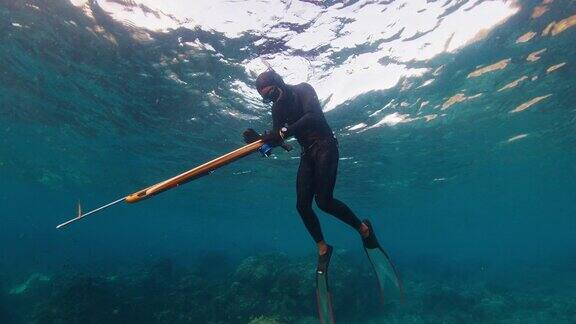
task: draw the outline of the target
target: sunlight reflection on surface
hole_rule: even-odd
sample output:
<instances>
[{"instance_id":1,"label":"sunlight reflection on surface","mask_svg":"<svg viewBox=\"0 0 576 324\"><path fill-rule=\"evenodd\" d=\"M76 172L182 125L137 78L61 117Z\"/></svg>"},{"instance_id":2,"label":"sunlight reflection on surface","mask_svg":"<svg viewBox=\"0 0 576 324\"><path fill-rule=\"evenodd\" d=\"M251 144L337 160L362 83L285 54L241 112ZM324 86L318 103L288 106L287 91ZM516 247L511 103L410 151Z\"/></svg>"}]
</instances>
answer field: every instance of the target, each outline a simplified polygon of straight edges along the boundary
<instances>
[{"instance_id":1,"label":"sunlight reflection on surface","mask_svg":"<svg viewBox=\"0 0 576 324\"><path fill-rule=\"evenodd\" d=\"M364 93L392 88L404 77L420 76L429 69L423 68L416 69L409 66L411 61L426 61L443 52L454 52L460 48L486 36L489 30L500 24L519 10L516 2L506 0L467 3L429 2L422 0L405 2L395 1L390 4L379 4L360 1L351 5L337 4L327 7L299 1L224 1L202 0L193 1L171 0L139 0L132 2L124 1L97 0L97 4L115 19L142 28L155 31L167 31L181 27L219 32L230 38L236 38L249 34L261 37L256 46L280 40L285 46L265 56L290 84L305 81L315 86L321 100L326 100L324 110L330 110ZM243 62L248 73L258 73L265 69L259 58L255 57ZM360 46L365 46L369 49L345 55L344 50L355 49ZM83 0L72 0L73 4L80 6L87 2ZM255 96L250 92L244 92L243 97Z\"/></svg>"}]
</instances>

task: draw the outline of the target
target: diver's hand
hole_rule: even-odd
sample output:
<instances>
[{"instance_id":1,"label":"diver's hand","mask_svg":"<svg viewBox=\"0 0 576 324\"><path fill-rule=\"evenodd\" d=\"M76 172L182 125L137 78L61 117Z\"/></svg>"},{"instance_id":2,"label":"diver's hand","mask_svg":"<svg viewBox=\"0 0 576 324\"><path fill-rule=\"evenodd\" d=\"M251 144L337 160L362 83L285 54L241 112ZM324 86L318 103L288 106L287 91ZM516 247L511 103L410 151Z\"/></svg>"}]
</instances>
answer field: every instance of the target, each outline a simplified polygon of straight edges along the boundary
<instances>
[{"instance_id":1,"label":"diver's hand","mask_svg":"<svg viewBox=\"0 0 576 324\"><path fill-rule=\"evenodd\" d=\"M247 128L243 133L244 141L248 144L252 143L261 139L266 143L273 146L278 146L282 144L283 140L279 133L266 131L265 133L261 135L252 128Z\"/></svg>"},{"instance_id":2,"label":"diver's hand","mask_svg":"<svg viewBox=\"0 0 576 324\"><path fill-rule=\"evenodd\" d=\"M251 128L247 128L243 133L243 138L246 144L247 143L248 144L256 141L260 139L261 137L261 135L253 129Z\"/></svg>"},{"instance_id":3,"label":"diver's hand","mask_svg":"<svg viewBox=\"0 0 576 324\"><path fill-rule=\"evenodd\" d=\"M270 132L266 131L261 137L261 138L264 142L274 146L279 146L283 141L283 140L279 133L275 132Z\"/></svg>"}]
</instances>

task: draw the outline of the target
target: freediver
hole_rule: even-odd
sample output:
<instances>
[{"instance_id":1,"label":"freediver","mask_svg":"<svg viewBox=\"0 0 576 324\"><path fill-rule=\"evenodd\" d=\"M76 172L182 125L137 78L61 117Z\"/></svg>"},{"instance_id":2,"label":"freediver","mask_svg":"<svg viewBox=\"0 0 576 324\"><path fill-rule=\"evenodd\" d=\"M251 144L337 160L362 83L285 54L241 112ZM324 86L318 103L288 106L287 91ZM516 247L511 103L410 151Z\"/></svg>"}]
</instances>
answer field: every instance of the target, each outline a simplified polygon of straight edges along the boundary
<instances>
[{"instance_id":1,"label":"freediver","mask_svg":"<svg viewBox=\"0 0 576 324\"><path fill-rule=\"evenodd\" d=\"M333 247L325 242L319 220L312 208L312 204L314 197L318 207L323 211L334 216L359 232L365 247L372 248L378 244L372 227L368 220L361 221L347 205L333 196L337 173L339 156L338 142L326 120L316 93L313 87L307 83L302 83L295 85L286 84L278 73L270 68L258 76L256 82L256 88L265 103L272 103L272 117L273 121L272 130L261 135L251 128L244 131L243 136L246 143L250 143L260 139L273 146L277 146L293 135L301 146L301 154L296 183L297 195L297 209L308 231L318 246L318 273L326 272L332 255Z\"/></svg>"}]
</instances>

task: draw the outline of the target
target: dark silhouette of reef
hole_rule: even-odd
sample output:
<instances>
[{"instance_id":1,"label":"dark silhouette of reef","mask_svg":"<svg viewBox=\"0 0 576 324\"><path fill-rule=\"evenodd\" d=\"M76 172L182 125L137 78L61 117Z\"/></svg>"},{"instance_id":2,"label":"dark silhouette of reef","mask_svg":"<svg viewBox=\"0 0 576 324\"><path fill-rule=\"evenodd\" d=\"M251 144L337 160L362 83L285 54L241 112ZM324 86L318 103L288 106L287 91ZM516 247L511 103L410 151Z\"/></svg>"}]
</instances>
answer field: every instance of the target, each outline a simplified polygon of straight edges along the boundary
<instances>
[{"instance_id":1,"label":"dark silhouette of reef","mask_svg":"<svg viewBox=\"0 0 576 324\"><path fill-rule=\"evenodd\" d=\"M263 255L249 257L234 265L222 262L217 258L204 257L199 259L206 263L187 267L179 265L170 260L164 259L141 265L125 265L111 272L105 271L98 273L59 273L53 276L33 274L24 283L14 285L10 297L13 303L19 304L20 321L38 323L268 323L315 322L315 306L314 274L315 266L311 260L291 259L284 255ZM354 263L334 262L333 290L339 297L335 299L336 314L342 318L361 320L373 314L378 302L378 291L373 289L367 294L366 283L375 280L367 267L359 271ZM218 275L207 273L212 267Z\"/></svg>"},{"instance_id":2,"label":"dark silhouette of reef","mask_svg":"<svg viewBox=\"0 0 576 324\"><path fill-rule=\"evenodd\" d=\"M15 281L9 284L4 279L0 298L0 318L3 323L256 323L316 323L316 300L314 288L314 257L292 258L282 254L250 256L238 262L222 262L223 255L216 253L215 257L205 256L186 266L167 259L140 264L123 264L90 273L70 273L60 272L54 275L34 273L22 283ZM381 304L376 279L363 256L350 253L337 253L331 266L330 282L332 288L336 318L342 323L380 323L384 322L413 323L529 322L537 318L539 322L567 323L576 321L576 301L573 297L573 286L565 284L572 281L550 268L529 274L537 278L549 278L538 285L524 286L525 278L486 275L486 268L472 262L467 266L438 262L433 266L433 257L425 257L400 267L423 270L404 274L407 302L401 305L394 303Z\"/></svg>"}]
</instances>

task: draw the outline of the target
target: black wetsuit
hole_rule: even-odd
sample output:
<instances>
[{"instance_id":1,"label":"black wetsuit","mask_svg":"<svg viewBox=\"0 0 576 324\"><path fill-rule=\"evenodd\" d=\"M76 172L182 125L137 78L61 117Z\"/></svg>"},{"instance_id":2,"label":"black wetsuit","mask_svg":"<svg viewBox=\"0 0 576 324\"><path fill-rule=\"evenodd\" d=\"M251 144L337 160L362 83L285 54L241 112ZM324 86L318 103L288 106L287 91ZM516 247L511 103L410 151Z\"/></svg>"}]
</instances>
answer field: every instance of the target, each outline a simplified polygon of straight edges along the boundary
<instances>
[{"instance_id":1,"label":"black wetsuit","mask_svg":"<svg viewBox=\"0 0 576 324\"><path fill-rule=\"evenodd\" d=\"M273 128L272 134L278 134L281 127L287 127L286 135L295 137L301 146L302 150L300 163L297 178L297 209L308 231L316 242L322 241L323 237L319 221L312 207L312 202L315 197L318 208L336 217L358 231L361 222L351 210L342 202L332 197L335 184L339 157L338 144L325 118L315 91L307 82L296 85L285 85L283 89L286 93L272 106Z\"/></svg>"}]
</instances>

